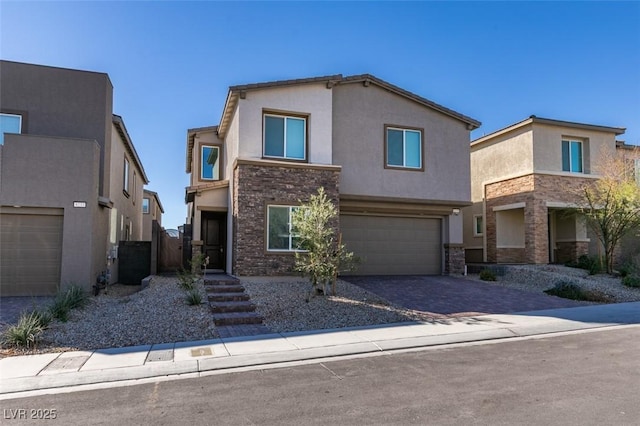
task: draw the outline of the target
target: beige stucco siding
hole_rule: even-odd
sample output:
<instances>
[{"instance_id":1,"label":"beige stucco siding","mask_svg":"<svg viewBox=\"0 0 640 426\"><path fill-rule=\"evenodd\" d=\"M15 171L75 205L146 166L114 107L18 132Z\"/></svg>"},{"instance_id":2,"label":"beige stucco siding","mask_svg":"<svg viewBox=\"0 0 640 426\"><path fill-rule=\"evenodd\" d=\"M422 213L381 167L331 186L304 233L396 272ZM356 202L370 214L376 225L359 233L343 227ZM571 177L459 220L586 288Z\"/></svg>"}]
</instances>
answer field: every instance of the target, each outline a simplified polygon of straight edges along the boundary
<instances>
[{"instance_id":1,"label":"beige stucco siding","mask_svg":"<svg viewBox=\"0 0 640 426\"><path fill-rule=\"evenodd\" d=\"M471 178L472 184L471 195L472 201L477 202L482 201L484 194L483 184L501 179L527 174L533 172L533 136L530 125L500 136L489 142L484 142L478 145L471 145Z\"/></svg>"},{"instance_id":2,"label":"beige stucco siding","mask_svg":"<svg viewBox=\"0 0 640 426\"><path fill-rule=\"evenodd\" d=\"M562 140L574 140L583 142L583 171L587 174L597 174L597 167L603 157L615 155L615 137L614 133L609 133L573 128L566 128L535 123L533 132L535 140L533 151L535 166L535 172L562 172Z\"/></svg>"},{"instance_id":3,"label":"beige stucco siding","mask_svg":"<svg viewBox=\"0 0 640 426\"><path fill-rule=\"evenodd\" d=\"M246 99L239 99L237 115L240 119L238 131L239 145L238 158L251 159L262 158L263 150L263 110L306 115L307 119L308 150L307 159L309 163L322 164L332 164L332 90L326 88L326 83L319 83L292 87L282 87L251 91L246 92Z\"/></svg>"},{"instance_id":4,"label":"beige stucco siding","mask_svg":"<svg viewBox=\"0 0 640 426\"><path fill-rule=\"evenodd\" d=\"M21 135L5 135L5 143L0 149L0 160L2 164L0 182L0 201L3 211L18 214L31 208L52 208L63 209L63 226L61 268L62 286L72 283L82 285L89 290L98 273L105 267L104 241L102 236L106 215L103 208L98 205L99 166L100 150L98 143L91 140ZM74 207L74 202L84 202L86 207Z\"/></svg>"},{"instance_id":5,"label":"beige stucco siding","mask_svg":"<svg viewBox=\"0 0 640 426\"><path fill-rule=\"evenodd\" d=\"M346 194L385 197L397 197L428 200L468 201L470 197L469 156L469 131L463 123L417 103L372 85L365 87L359 83L334 86L333 105L333 164L342 166L340 192ZM423 157L424 171L385 169L385 125L423 129Z\"/></svg>"}]
</instances>

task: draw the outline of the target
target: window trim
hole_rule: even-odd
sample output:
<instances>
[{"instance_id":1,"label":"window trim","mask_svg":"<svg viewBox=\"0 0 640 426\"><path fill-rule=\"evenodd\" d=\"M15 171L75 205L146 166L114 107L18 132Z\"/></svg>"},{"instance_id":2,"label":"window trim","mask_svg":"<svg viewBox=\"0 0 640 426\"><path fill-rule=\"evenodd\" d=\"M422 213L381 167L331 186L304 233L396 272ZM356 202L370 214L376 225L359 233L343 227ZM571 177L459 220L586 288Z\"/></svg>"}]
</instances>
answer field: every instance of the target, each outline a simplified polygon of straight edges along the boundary
<instances>
[{"instance_id":1,"label":"window trim","mask_svg":"<svg viewBox=\"0 0 640 426\"><path fill-rule=\"evenodd\" d=\"M126 156L124 157L123 174L123 192L126 197L129 198L130 194L129 193L129 175L130 163Z\"/></svg>"},{"instance_id":2,"label":"window trim","mask_svg":"<svg viewBox=\"0 0 640 426\"><path fill-rule=\"evenodd\" d=\"M146 197L143 197L142 206L142 210L143 214L150 214L150 198ZM145 200L147 201L146 206L146 212L145 209Z\"/></svg>"},{"instance_id":3,"label":"window trim","mask_svg":"<svg viewBox=\"0 0 640 426\"><path fill-rule=\"evenodd\" d=\"M197 159L198 181L201 182L214 182L223 180L223 171L222 163L223 153L223 149L222 145L213 143L201 142L198 146L198 161ZM216 148L218 149L218 179L213 179L203 178L203 171L202 167L203 159L203 151L205 147Z\"/></svg>"},{"instance_id":4,"label":"window trim","mask_svg":"<svg viewBox=\"0 0 640 426\"><path fill-rule=\"evenodd\" d=\"M134 206L136 204L137 192L137 175L135 169L133 172L132 187L132 191L133 193L132 202Z\"/></svg>"},{"instance_id":5,"label":"window trim","mask_svg":"<svg viewBox=\"0 0 640 426\"><path fill-rule=\"evenodd\" d=\"M310 114L306 114L293 112L273 110L269 109L263 109L262 114L262 158L281 161L286 161L302 163L309 163L309 128ZM304 156L302 159L296 158L291 158L284 156L273 156L265 154L266 142L266 127L265 125L267 116L278 117L284 118L286 124L286 118L304 119L304 137L305 139L303 144ZM286 139L285 137L283 151L286 156Z\"/></svg>"},{"instance_id":6,"label":"window trim","mask_svg":"<svg viewBox=\"0 0 640 426\"><path fill-rule=\"evenodd\" d=\"M18 134L24 134L25 126L25 114L20 112L8 110L1 110L0 112L0 116L5 116L18 117L19 119L19 124L20 130ZM3 132L0 136L0 145L4 144L4 134ZM8 133L11 134L17 134L15 133Z\"/></svg>"},{"instance_id":7,"label":"window trim","mask_svg":"<svg viewBox=\"0 0 640 426\"><path fill-rule=\"evenodd\" d=\"M305 252L305 250L300 250L292 248L292 239L293 237L291 231L292 225L291 221L291 217L292 209L296 208L300 208L300 206L295 204L284 203L280 204L276 203L265 204L265 253L270 254L294 254L297 252ZM269 210L271 207L282 208L288 208L288 213L289 217L288 221L289 229L289 245L288 243L289 249L273 249L269 248Z\"/></svg>"},{"instance_id":8,"label":"window trim","mask_svg":"<svg viewBox=\"0 0 640 426\"><path fill-rule=\"evenodd\" d=\"M584 145L585 147L584 141L576 138L562 138L561 149L561 166L563 172L572 173L577 173L584 174L585 167L584 162ZM571 149L573 143L580 144L580 156L581 162L580 167L580 171L574 171L573 169ZM568 157L569 163L569 170L564 170L563 146L562 146L566 141L569 145L569 153Z\"/></svg>"},{"instance_id":9,"label":"window trim","mask_svg":"<svg viewBox=\"0 0 640 426\"><path fill-rule=\"evenodd\" d=\"M387 169L394 170L411 171L424 172L425 168L425 155L424 132L424 128L405 126L390 124L385 124L383 137L384 143L383 149L384 153L384 168ZM400 166L388 164L388 129L403 131L403 146L404 152L406 152L405 145L405 140L404 131L414 131L420 133L420 167ZM403 158L403 163L406 163L406 159Z\"/></svg>"},{"instance_id":10,"label":"window trim","mask_svg":"<svg viewBox=\"0 0 640 426\"><path fill-rule=\"evenodd\" d=\"M484 218L482 214L477 214L473 215L473 236L476 237L480 237L484 235ZM481 225L481 229L479 233L478 231L478 224L477 222L479 218L482 221L480 225Z\"/></svg>"}]
</instances>

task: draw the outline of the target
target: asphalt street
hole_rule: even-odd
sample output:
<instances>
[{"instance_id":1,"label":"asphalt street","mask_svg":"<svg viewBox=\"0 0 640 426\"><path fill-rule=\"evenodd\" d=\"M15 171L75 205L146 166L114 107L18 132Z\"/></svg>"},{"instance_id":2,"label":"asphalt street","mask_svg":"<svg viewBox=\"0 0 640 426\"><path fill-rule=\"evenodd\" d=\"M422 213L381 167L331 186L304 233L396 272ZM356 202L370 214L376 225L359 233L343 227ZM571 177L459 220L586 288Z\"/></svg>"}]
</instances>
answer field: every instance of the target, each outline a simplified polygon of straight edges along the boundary
<instances>
[{"instance_id":1,"label":"asphalt street","mask_svg":"<svg viewBox=\"0 0 640 426\"><path fill-rule=\"evenodd\" d=\"M54 414L56 423L72 425L101 424L208 425L395 424L449 425L637 425L640 418L638 391L640 385L640 326L576 333L568 335L458 347L437 347L419 351L282 368L259 370L88 391L64 393L1 401L3 424L43 424L42 416Z\"/></svg>"}]
</instances>

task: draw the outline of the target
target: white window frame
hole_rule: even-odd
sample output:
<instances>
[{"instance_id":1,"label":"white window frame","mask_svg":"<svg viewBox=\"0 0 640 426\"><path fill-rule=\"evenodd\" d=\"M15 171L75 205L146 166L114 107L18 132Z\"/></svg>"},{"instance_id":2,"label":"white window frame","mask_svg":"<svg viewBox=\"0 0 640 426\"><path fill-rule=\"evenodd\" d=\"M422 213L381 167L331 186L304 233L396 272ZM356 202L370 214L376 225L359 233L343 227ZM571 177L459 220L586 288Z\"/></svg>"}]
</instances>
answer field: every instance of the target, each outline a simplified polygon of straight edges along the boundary
<instances>
[{"instance_id":1,"label":"white window frame","mask_svg":"<svg viewBox=\"0 0 640 426\"><path fill-rule=\"evenodd\" d=\"M16 134L21 134L22 132L23 119L22 115L18 114L6 113L0 113L0 116L13 117L17 117L19 120L19 133ZM4 142L4 133L5 135L4 131L0 136L0 144L1 146Z\"/></svg>"},{"instance_id":2,"label":"white window frame","mask_svg":"<svg viewBox=\"0 0 640 426\"><path fill-rule=\"evenodd\" d=\"M304 252L304 250L295 249L292 243L295 236L292 231L292 226L291 215L294 209L299 209L301 206L289 205L282 205L274 204L272 205L267 205L266 216L266 220L267 224L266 229L266 248L267 252L283 253L287 253ZM270 217L269 210L272 208L288 208L288 249L274 249L270 248L270 242L269 238L270 232Z\"/></svg>"},{"instance_id":3,"label":"white window frame","mask_svg":"<svg viewBox=\"0 0 640 426\"><path fill-rule=\"evenodd\" d=\"M129 173L130 165L129 161L125 155L124 159L123 182L123 190L128 197L129 194Z\"/></svg>"},{"instance_id":4,"label":"white window frame","mask_svg":"<svg viewBox=\"0 0 640 426\"><path fill-rule=\"evenodd\" d=\"M484 232L484 219L483 215L473 215L473 233L474 237L478 237L483 236ZM482 221L480 225L480 232L478 232L478 218Z\"/></svg>"},{"instance_id":5,"label":"white window frame","mask_svg":"<svg viewBox=\"0 0 640 426\"><path fill-rule=\"evenodd\" d=\"M200 180L205 181L216 181L221 180L221 156L222 150L219 145L209 145L205 144L200 146ZM205 148L217 149L218 153L217 164L218 164L217 171L217 175L214 174L213 178L208 178L204 177L204 166L205 162L204 153ZM216 171L214 166L214 172Z\"/></svg>"},{"instance_id":6,"label":"white window frame","mask_svg":"<svg viewBox=\"0 0 640 426\"><path fill-rule=\"evenodd\" d=\"M422 129L406 127L400 127L388 125L385 128L385 167L390 168L415 170L420 171L424 170L424 148L423 133ZM401 131L403 136L403 165L395 165L389 164L389 130ZM418 167L412 166L407 166L406 132L418 133L420 140L420 156L419 154L420 163Z\"/></svg>"},{"instance_id":7,"label":"white window frame","mask_svg":"<svg viewBox=\"0 0 640 426\"><path fill-rule=\"evenodd\" d=\"M568 142L569 146L569 152L568 156L569 166L569 171L563 170L564 172L573 173L584 173L584 145L583 141L574 139L562 139L562 143ZM581 158L580 171L573 171L574 166L572 162L571 147L575 143L580 145L580 156Z\"/></svg>"},{"instance_id":8,"label":"white window frame","mask_svg":"<svg viewBox=\"0 0 640 426\"><path fill-rule=\"evenodd\" d=\"M264 112L263 117L263 156L266 158L271 158L284 159L294 161L307 161L307 130L308 122L307 117L294 115L270 113ZM266 117L273 117L282 118L284 122L284 127L283 156L266 155ZM287 119L289 118L304 121L303 142L303 158L288 157L286 156L287 148Z\"/></svg>"}]
</instances>

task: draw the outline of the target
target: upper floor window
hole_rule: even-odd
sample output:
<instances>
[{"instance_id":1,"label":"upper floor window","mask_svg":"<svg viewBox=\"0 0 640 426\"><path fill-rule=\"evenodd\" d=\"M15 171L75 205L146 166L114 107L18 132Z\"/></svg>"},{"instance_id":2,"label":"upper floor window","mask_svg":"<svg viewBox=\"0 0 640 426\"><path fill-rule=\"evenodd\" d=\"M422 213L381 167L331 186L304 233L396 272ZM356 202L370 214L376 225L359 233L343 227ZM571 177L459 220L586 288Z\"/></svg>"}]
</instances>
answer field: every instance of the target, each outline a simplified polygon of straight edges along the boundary
<instances>
[{"instance_id":1,"label":"upper floor window","mask_svg":"<svg viewBox=\"0 0 640 426\"><path fill-rule=\"evenodd\" d=\"M385 153L386 157L385 162L385 166L391 168L405 168L410 169L423 170L423 156L422 131L418 129L413 129L385 126Z\"/></svg>"},{"instance_id":2,"label":"upper floor window","mask_svg":"<svg viewBox=\"0 0 640 426\"><path fill-rule=\"evenodd\" d=\"M582 142L573 140L562 140L562 170L570 172L583 173L583 153Z\"/></svg>"},{"instance_id":3,"label":"upper floor window","mask_svg":"<svg viewBox=\"0 0 640 426\"><path fill-rule=\"evenodd\" d=\"M130 165L128 160L125 156L124 160L123 175L123 191L127 197L129 194L129 169Z\"/></svg>"},{"instance_id":4,"label":"upper floor window","mask_svg":"<svg viewBox=\"0 0 640 426\"><path fill-rule=\"evenodd\" d=\"M219 165L220 159L220 146L201 146L201 169L200 176L201 180L220 180L220 169Z\"/></svg>"},{"instance_id":5,"label":"upper floor window","mask_svg":"<svg viewBox=\"0 0 640 426\"><path fill-rule=\"evenodd\" d=\"M290 206L271 205L267 207L267 251L296 251L298 247L299 241L292 229L291 213L300 207Z\"/></svg>"},{"instance_id":6,"label":"upper floor window","mask_svg":"<svg viewBox=\"0 0 640 426\"><path fill-rule=\"evenodd\" d=\"M133 196L132 201L135 206L135 204L137 196L137 176L135 170L133 172L133 181L132 179L133 186L132 191L133 189Z\"/></svg>"},{"instance_id":7,"label":"upper floor window","mask_svg":"<svg viewBox=\"0 0 640 426\"><path fill-rule=\"evenodd\" d=\"M150 212L150 199L145 197L144 199L143 197L142 208L143 214L149 214Z\"/></svg>"},{"instance_id":8,"label":"upper floor window","mask_svg":"<svg viewBox=\"0 0 640 426\"><path fill-rule=\"evenodd\" d=\"M3 144L4 140L4 134L9 133L20 134L22 129L22 117L21 115L2 113L0 116L0 144Z\"/></svg>"},{"instance_id":9,"label":"upper floor window","mask_svg":"<svg viewBox=\"0 0 640 426\"><path fill-rule=\"evenodd\" d=\"M271 114L264 114L264 120L263 151L265 157L271 157L295 160L306 160L306 138L307 132L306 128L307 122L306 118L302 117Z\"/></svg>"}]
</instances>

